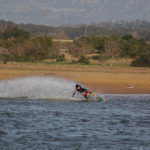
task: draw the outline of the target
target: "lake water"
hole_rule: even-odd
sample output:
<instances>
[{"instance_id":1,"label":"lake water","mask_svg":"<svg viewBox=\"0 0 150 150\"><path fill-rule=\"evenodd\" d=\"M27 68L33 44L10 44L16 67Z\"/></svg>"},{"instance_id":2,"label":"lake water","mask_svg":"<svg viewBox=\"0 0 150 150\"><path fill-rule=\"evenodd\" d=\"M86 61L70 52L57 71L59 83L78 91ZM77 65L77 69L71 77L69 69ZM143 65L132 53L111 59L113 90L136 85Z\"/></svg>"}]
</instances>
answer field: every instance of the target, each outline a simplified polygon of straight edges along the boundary
<instances>
[{"instance_id":1,"label":"lake water","mask_svg":"<svg viewBox=\"0 0 150 150\"><path fill-rule=\"evenodd\" d=\"M150 150L150 95L106 95L107 102L93 102L71 101L59 101L37 100L0 100L0 150L101 150L105 149L116 150Z\"/></svg>"}]
</instances>

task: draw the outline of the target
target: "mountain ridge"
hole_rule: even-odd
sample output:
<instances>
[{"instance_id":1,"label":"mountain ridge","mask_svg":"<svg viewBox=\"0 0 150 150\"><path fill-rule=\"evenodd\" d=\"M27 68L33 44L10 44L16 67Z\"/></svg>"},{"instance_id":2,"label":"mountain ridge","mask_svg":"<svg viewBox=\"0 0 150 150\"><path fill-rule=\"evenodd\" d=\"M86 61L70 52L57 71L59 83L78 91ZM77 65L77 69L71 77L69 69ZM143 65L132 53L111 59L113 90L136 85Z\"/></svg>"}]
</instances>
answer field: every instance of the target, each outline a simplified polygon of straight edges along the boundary
<instances>
[{"instance_id":1,"label":"mountain ridge","mask_svg":"<svg viewBox=\"0 0 150 150\"><path fill-rule=\"evenodd\" d=\"M133 20L137 20L137 19L150 21L150 1L148 0L93 0L71 0L73 1L67 0L57 0L53 1L45 0L0 0L0 19L11 20L18 23L31 23L35 24L54 25L71 24L90 23L97 22L95 23L106 21L114 21L114 22L122 20L130 21Z\"/></svg>"}]
</instances>

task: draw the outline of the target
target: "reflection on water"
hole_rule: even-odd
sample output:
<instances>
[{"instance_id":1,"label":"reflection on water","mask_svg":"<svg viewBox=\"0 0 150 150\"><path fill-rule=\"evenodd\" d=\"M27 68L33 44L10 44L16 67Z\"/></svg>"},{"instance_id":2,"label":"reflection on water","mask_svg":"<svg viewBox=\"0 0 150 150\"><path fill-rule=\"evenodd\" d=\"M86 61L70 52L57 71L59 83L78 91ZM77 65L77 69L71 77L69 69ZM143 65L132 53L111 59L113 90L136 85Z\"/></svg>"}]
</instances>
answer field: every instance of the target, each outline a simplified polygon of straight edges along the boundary
<instances>
[{"instance_id":1,"label":"reflection on water","mask_svg":"<svg viewBox=\"0 0 150 150\"><path fill-rule=\"evenodd\" d=\"M59 101L51 101L9 100L0 100L0 150L19 150L17 149L26 150L30 149L41 150L60 150L66 149L73 150L78 149L87 150L96 149L100 149L121 150L119 149L127 150L131 149L136 150L142 149L149 150L150 146L150 95L107 95L107 102L89 102Z\"/></svg>"}]
</instances>

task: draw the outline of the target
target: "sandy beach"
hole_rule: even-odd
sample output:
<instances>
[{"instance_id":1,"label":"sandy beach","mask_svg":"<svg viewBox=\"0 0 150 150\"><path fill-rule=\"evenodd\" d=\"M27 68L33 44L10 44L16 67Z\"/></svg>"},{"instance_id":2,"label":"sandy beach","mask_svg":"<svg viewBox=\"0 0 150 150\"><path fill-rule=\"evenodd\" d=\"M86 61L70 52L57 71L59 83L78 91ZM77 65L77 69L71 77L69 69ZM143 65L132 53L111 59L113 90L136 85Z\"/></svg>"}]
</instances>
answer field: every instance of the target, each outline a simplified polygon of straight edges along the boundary
<instances>
[{"instance_id":1,"label":"sandy beach","mask_svg":"<svg viewBox=\"0 0 150 150\"><path fill-rule=\"evenodd\" d=\"M105 67L90 65L62 65L34 64L28 64L14 63L12 64L0 64L0 80L4 80L16 78L36 75L45 76L55 76L64 78L75 81L79 83L83 84L95 90L103 93L118 94L150 94L150 69L148 68L134 68L128 67L130 68L110 67Z\"/></svg>"}]
</instances>

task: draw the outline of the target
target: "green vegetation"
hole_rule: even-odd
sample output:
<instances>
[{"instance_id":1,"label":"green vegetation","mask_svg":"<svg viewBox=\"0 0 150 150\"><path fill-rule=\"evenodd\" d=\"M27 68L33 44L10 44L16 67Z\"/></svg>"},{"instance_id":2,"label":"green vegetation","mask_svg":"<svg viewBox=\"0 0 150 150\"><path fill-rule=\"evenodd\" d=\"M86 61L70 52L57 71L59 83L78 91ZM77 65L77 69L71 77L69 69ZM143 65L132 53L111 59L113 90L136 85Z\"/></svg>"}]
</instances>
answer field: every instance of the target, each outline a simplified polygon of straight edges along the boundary
<instances>
[{"instance_id":1,"label":"green vegetation","mask_svg":"<svg viewBox=\"0 0 150 150\"><path fill-rule=\"evenodd\" d=\"M150 67L150 54L148 55L142 55L137 58L133 61L131 65L133 66L142 67Z\"/></svg>"},{"instance_id":2,"label":"green vegetation","mask_svg":"<svg viewBox=\"0 0 150 150\"><path fill-rule=\"evenodd\" d=\"M111 56L103 55L94 55L96 56L92 56L91 59L101 61L99 62L104 61L111 59Z\"/></svg>"},{"instance_id":3,"label":"green vegetation","mask_svg":"<svg viewBox=\"0 0 150 150\"><path fill-rule=\"evenodd\" d=\"M11 30L11 27L8 31L7 29L4 34L1 34L1 36L2 38L8 40L6 39L13 38L20 38L21 37L25 39L30 39L30 35L27 31L20 29L16 27L12 28Z\"/></svg>"},{"instance_id":4,"label":"green vegetation","mask_svg":"<svg viewBox=\"0 0 150 150\"><path fill-rule=\"evenodd\" d=\"M82 45L90 46L90 48L89 49L85 48L87 49L84 48L84 54L86 54L93 53L94 51L98 54L96 55L91 57L91 59L101 61L105 61L111 58L130 58L133 60L132 65L133 66L143 66L150 67L150 44L143 39L139 39L135 38L131 35L126 35L122 37L118 36L97 37L90 36L86 37L82 37L76 40L75 43L77 46L78 52L80 48L81 53L76 53L77 56L77 54L81 56L83 55L83 54L81 50L83 49L81 45L76 43L82 43Z\"/></svg>"},{"instance_id":5,"label":"green vegetation","mask_svg":"<svg viewBox=\"0 0 150 150\"><path fill-rule=\"evenodd\" d=\"M52 48L52 38L47 36L43 36L31 37L31 35L27 32L21 29L15 28L11 28L13 29L8 30L0 35L0 58L1 58L3 62L12 61L39 61L48 58L53 55L57 51L53 51Z\"/></svg>"},{"instance_id":6,"label":"green vegetation","mask_svg":"<svg viewBox=\"0 0 150 150\"><path fill-rule=\"evenodd\" d=\"M65 55L63 53L62 55L58 55L56 58L56 62L62 62L66 60L65 57Z\"/></svg>"},{"instance_id":7,"label":"green vegetation","mask_svg":"<svg viewBox=\"0 0 150 150\"><path fill-rule=\"evenodd\" d=\"M133 36L138 38L142 38L148 41L150 41L150 22L146 21L138 20L129 22L124 20L117 22L103 22L96 24L92 24L88 25L82 24L74 26L50 26L42 25L30 24L26 24L20 23L22 24L16 24L12 22L7 22L3 20L0 20L0 30L3 31L5 30L7 23L7 27L18 27L29 32L30 33L35 36L40 35L52 35L53 38L62 39L67 39L67 38L71 39L75 39L85 35L85 25L86 27L86 34L87 36L91 35L96 36L105 36L116 35L123 36L127 34L133 35Z\"/></svg>"},{"instance_id":8,"label":"green vegetation","mask_svg":"<svg viewBox=\"0 0 150 150\"><path fill-rule=\"evenodd\" d=\"M88 64L90 63L89 58L85 57L86 56L81 56L78 61L79 63Z\"/></svg>"},{"instance_id":9,"label":"green vegetation","mask_svg":"<svg viewBox=\"0 0 150 150\"><path fill-rule=\"evenodd\" d=\"M0 59L3 63L7 63L8 61L31 62L37 62L53 59L53 62L59 62L89 64L93 60L102 63L110 59L117 59L121 58L128 59L128 58L132 59L131 65L133 66L146 67L150 67L150 43L143 39L139 39L132 36L132 35L128 34L121 36L117 35L101 36L83 36L75 40L71 43L64 42L64 43L58 41L54 42L51 36L42 35L36 36L31 35L30 33L24 30L14 27L15 28L10 28L0 33Z\"/></svg>"}]
</instances>

